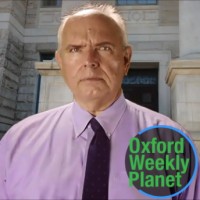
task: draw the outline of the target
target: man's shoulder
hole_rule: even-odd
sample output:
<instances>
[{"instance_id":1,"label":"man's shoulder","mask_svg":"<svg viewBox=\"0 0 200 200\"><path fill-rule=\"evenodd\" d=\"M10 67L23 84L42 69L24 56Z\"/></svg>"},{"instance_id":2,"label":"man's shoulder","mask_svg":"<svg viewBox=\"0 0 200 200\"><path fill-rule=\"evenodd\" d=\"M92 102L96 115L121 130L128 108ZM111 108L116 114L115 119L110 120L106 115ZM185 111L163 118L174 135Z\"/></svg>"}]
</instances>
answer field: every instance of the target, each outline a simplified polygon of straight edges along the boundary
<instances>
[{"instance_id":1,"label":"man's shoulder","mask_svg":"<svg viewBox=\"0 0 200 200\"><path fill-rule=\"evenodd\" d=\"M67 111L71 109L73 103L71 103L66 105L65 105L50 109L36 114L30 116L26 118L19 122L20 123L31 121L31 122L40 120L44 118L45 119L51 118L52 117L56 117L56 116L58 117L63 114L63 112Z\"/></svg>"},{"instance_id":2,"label":"man's shoulder","mask_svg":"<svg viewBox=\"0 0 200 200\"><path fill-rule=\"evenodd\" d=\"M17 132L27 130L32 130L37 129L42 126L47 126L57 122L63 116L63 114L67 121L67 117L70 117L70 111L72 107L73 103L72 103L65 105L61 106L45 111L32 115L18 122L9 129L8 133L11 132L16 132L16 130L18 130Z\"/></svg>"},{"instance_id":3,"label":"man's shoulder","mask_svg":"<svg viewBox=\"0 0 200 200\"><path fill-rule=\"evenodd\" d=\"M132 115L137 118L139 124L143 124L141 125L145 127L157 125L163 125L176 127L180 129L182 129L181 125L176 122L167 116L166 116L163 114L156 112L145 107L139 105L128 100L125 101L127 101L128 109L129 113Z\"/></svg>"}]
</instances>

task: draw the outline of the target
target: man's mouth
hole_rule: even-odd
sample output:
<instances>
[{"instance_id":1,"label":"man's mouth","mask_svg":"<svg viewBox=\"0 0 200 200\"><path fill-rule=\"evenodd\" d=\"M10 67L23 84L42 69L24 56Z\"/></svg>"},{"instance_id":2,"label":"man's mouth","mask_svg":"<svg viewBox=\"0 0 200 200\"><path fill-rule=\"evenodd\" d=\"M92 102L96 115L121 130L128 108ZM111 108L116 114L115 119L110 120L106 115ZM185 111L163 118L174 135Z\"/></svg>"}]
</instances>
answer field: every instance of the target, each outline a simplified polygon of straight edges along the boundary
<instances>
[{"instance_id":1,"label":"man's mouth","mask_svg":"<svg viewBox=\"0 0 200 200\"><path fill-rule=\"evenodd\" d=\"M104 79L97 77L87 77L89 78L85 78L80 81L102 81Z\"/></svg>"}]
</instances>

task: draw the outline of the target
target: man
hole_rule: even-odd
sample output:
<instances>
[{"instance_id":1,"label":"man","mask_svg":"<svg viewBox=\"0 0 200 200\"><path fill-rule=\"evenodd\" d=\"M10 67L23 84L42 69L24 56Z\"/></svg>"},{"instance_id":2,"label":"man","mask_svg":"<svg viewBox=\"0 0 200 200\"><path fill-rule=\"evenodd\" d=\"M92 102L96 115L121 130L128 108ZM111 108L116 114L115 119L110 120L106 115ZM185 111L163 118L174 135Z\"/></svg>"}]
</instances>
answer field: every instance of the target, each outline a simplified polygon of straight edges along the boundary
<instances>
[{"instance_id":1,"label":"man","mask_svg":"<svg viewBox=\"0 0 200 200\"><path fill-rule=\"evenodd\" d=\"M109 168L104 183L99 184L102 190L106 189L105 196L101 196L100 192L97 197L91 194L91 199L152 199L142 194L134 187L129 187L124 161L126 152L130 139L143 129L150 126L162 124L180 128L177 124L166 117L162 115L125 100L122 92L121 85L123 77L128 73L132 51L127 42L123 20L113 7L102 5L100 6L92 6L85 8L65 17L59 29L58 36L58 49L56 53L56 58L66 83L70 88L74 96L74 102L68 105L62 106L30 117L12 127L4 137L0 144L0 199L85 199L89 198L86 193L98 189L95 185L85 189L88 184L86 178L91 172L96 174L95 170L89 170L88 164L90 147L96 135L94 126L98 126L98 130L105 133L102 140L106 139L106 144L101 146L102 152L105 147L110 152L103 155L109 159L109 164L105 166L105 172ZM186 191L177 196L177 199L196 199L200 198L197 192L199 188L197 176L193 182ZM102 178L102 168L98 171L99 163L96 169L97 172L96 183ZM102 155L95 155L94 160L97 157ZM94 162L99 162L98 159Z\"/></svg>"}]
</instances>

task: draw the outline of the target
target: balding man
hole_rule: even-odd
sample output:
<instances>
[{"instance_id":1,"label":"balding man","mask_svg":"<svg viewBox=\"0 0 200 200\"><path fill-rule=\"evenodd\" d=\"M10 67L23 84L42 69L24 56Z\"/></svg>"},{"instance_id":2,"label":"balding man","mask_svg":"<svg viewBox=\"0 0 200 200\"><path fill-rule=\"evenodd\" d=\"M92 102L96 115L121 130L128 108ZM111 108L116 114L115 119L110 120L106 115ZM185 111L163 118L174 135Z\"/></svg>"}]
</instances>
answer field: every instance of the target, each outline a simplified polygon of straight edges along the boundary
<instances>
[{"instance_id":1,"label":"balding man","mask_svg":"<svg viewBox=\"0 0 200 200\"><path fill-rule=\"evenodd\" d=\"M127 41L124 23L121 17L112 6L100 5L86 7L64 17L58 32L58 48L56 52L56 59L61 69L65 81L73 93L74 99L72 103L29 117L13 126L6 134L0 144L0 199L152 199L138 191L135 187L129 187L125 166L125 157L130 139L143 129L153 125L168 125L178 128L182 128L167 117L135 104L125 99L121 87L123 77L128 73L132 51ZM172 199L199 199L199 181L197 176L190 187Z\"/></svg>"}]
</instances>

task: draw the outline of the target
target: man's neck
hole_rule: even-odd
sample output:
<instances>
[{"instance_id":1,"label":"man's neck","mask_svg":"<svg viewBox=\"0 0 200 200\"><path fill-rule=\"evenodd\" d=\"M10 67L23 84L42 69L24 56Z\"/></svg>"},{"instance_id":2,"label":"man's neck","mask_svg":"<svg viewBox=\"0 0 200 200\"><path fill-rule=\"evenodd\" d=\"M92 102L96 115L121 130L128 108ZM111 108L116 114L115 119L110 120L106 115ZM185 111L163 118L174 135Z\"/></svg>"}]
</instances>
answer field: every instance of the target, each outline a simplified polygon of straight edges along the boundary
<instances>
[{"instance_id":1,"label":"man's neck","mask_svg":"<svg viewBox=\"0 0 200 200\"><path fill-rule=\"evenodd\" d=\"M81 101L80 100L75 98L75 100L83 109L87 111L94 116L98 116L101 112L105 110L110 106L118 99L121 94L121 89L120 91L114 98L110 98L109 101L107 98L106 102L104 98L100 99L101 98L91 100Z\"/></svg>"}]
</instances>

